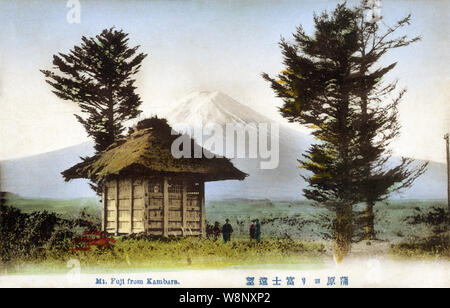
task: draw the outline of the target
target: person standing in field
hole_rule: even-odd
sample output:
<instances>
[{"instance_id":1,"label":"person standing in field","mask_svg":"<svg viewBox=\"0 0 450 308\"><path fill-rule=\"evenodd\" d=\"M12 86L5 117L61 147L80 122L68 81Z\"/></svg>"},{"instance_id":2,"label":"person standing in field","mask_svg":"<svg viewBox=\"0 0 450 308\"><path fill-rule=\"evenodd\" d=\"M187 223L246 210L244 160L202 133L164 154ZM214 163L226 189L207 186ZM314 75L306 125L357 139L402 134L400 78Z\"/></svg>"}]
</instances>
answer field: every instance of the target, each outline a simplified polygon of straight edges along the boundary
<instances>
[{"instance_id":1,"label":"person standing in field","mask_svg":"<svg viewBox=\"0 0 450 308\"><path fill-rule=\"evenodd\" d=\"M217 241L219 238L221 232L219 222L216 221L213 229L214 241Z\"/></svg>"},{"instance_id":2,"label":"person standing in field","mask_svg":"<svg viewBox=\"0 0 450 308\"><path fill-rule=\"evenodd\" d=\"M253 221L250 227L250 240L256 239L255 238L255 226Z\"/></svg>"},{"instance_id":3,"label":"person standing in field","mask_svg":"<svg viewBox=\"0 0 450 308\"><path fill-rule=\"evenodd\" d=\"M258 218L257 220L256 218L255 222L254 233L254 237L256 241L256 242L260 242L261 238L261 226Z\"/></svg>"},{"instance_id":4,"label":"person standing in field","mask_svg":"<svg viewBox=\"0 0 450 308\"><path fill-rule=\"evenodd\" d=\"M229 219L227 218L225 223L222 228L223 240L223 242L224 244L231 240L231 234L233 231L233 229L230 223L229 224Z\"/></svg>"}]
</instances>

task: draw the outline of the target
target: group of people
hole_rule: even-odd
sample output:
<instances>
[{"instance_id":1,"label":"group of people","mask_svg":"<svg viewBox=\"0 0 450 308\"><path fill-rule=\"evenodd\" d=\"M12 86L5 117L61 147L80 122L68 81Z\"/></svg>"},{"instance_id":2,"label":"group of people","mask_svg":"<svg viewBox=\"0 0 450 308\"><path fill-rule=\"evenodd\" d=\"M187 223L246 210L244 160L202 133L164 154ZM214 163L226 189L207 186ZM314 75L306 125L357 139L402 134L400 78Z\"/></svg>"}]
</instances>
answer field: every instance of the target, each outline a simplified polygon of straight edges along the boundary
<instances>
[{"instance_id":1,"label":"group of people","mask_svg":"<svg viewBox=\"0 0 450 308\"><path fill-rule=\"evenodd\" d=\"M220 224L216 221L214 225L213 230L214 239L216 242L219 238L221 233L222 233L223 242L224 244L230 241L231 241L231 234L233 233L233 229L230 223L230 220L227 218L224 225L220 229ZM258 243L261 239L261 226L259 220L260 219L257 219L253 220L249 230L250 240L254 240Z\"/></svg>"},{"instance_id":2,"label":"group of people","mask_svg":"<svg viewBox=\"0 0 450 308\"><path fill-rule=\"evenodd\" d=\"M261 226L259 220L260 219L255 219L252 223L250 227L250 239L253 239L257 241L255 242L259 242L261 238Z\"/></svg>"}]
</instances>

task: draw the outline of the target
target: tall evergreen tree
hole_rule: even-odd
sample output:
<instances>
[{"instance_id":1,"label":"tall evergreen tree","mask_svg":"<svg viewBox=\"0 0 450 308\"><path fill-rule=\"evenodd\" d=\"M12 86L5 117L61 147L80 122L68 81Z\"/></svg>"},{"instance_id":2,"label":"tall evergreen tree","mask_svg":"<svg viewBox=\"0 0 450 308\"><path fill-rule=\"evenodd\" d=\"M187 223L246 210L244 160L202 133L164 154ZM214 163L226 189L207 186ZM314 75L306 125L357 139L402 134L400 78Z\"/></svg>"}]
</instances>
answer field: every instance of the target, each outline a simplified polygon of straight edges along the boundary
<instances>
[{"instance_id":1,"label":"tall evergreen tree","mask_svg":"<svg viewBox=\"0 0 450 308\"><path fill-rule=\"evenodd\" d=\"M349 251L352 233L352 206L363 199L361 193L363 162L359 154L360 148L359 143L360 135L355 127L358 123L359 102L355 100L352 91L357 77L355 73L354 55L358 50L358 31L355 12L339 4L330 16L327 12L314 17L315 32L313 36L307 35L300 26L294 36L295 43L291 44L282 38L280 44L286 69L274 79L263 73L264 78L269 81L277 96L283 99L284 104L280 109L281 114L291 122L297 122L313 129L312 133L320 142L311 146L299 161L303 167L313 175L303 177L310 186L303 190L306 198L329 206L335 211L336 217L334 224L334 248L335 258L340 262Z\"/></svg>"},{"instance_id":2,"label":"tall evergreen tree","mask_svg":"<svg viewBox=\"0 0 450 308\"><path fill-rule=\"evenodd\" d=\"M381 35L377 24L364 22L364 5L351 9L339 4L331 16L326 13L314 18L315 32L313 36L307 36L300 26L294 35L295 43L289 44L283 38L280 44L284 58L285 69L276 80L263 73L264 78L269 81L277 96L283 99L284 103L280 110L281 114L290 121L306 125L313 129L312 133L320 142L311 146L299 161L312 175L303 177L310 186L303 190L306 198L330 206L335 210L336 218L334 222L335 256L339 262L349 251L352 233L352 208L356 203L367 202L364 221L366 237L373 236L373 206L375 202L385 199L394 191L411 186L414 180L424 172L427 164L423 164L414 168L412 159L404 158L396 165L392 163L389 145L399 134L398 105L401 101L405 91L396 91L397 82L385 83L382 78L395 67L395 63L385 67L375 68L375 64L388 50L405 46L418 40L418 38L409 39L405 36L393 39L389 36L398 29L409 23L410 17L404 19Z\"/></svg>"},{"instance_id":3,"label":"tall evergreen tree","mask_svg":"<svg viewBox=\"0 0 450 308\"><path fill-rule=\"evenodd\" d=\"M103 30L99 35L90 38L82 37L82 42L79 46L75 46L68 54L59 53L53 56L53 64L56 71L40 70L45 75L47 83L51 85L55 94L62 99L76 102L81 109L82 115L75 115L77 119L84 127L89 136L93 137L95 144L95 150L99 152L103 151L119 137L125 129L124 122L137 117L140 112L138 108L142 102L139 95L135 93L135 89L133 76L139 71L142 62L146 55L142 53L136 54L138 47L128 47L128 34L111 28Z\"/></svg>"},{"instance_id":4,"label":"tall evergreen tree","mask_svg":"<svg viewBox=\"0 0 450 308\"><path fill-rule=\"evenodd\" d=\"M359 49L355 56L356 69L358 77L353 88L353 93L360 102L360 113L357 128L360 134L360 155L364 158L365 164L364 168L365 184L361 186L366 202L363 221L365 236L367 240L374 238L374 215L373 208L376 202L386 199L392 192L409 187L426 169L427 163L413 167L413 160L408 158L402 158L401 162L395 165L390 159L392 155L389 145L400 134L400 128L398 116L398 106L405 94L405 90L396 90L397 82L385 82L385 76L396 66L396 62L383 67L375 67L381 57L393 49L407 46L412 43L416 42L421 38L417 37L410 39L405 35L398 37L393 37L396 31L410 24L411 15L397 22L395 26L382 29L379 23L366 20L367 12L372 9L366 6L367 1L363 0L360 6L355 8L358 30Z\"/></svg>"},{"instance_id":5,"label":"tall evergreen tree","mask_svg":"<svg viewBox=\"0 0 450 308\"><path fill-rule=\"evenodd\" d=\"M102 152L118 138L125 130L124 122L137 117L141 112L138 108L142 102L139 95L135 93L134 76L139 70L142 62L147 55L143 53L137 53L139 46L128 47L128 34L111 28L103 30L98 36L88 38L83 35L81 44L72 48L68 54L59 53L53 56L53 64L56 71L40 70L46 76L46 82L52 86L53 91L59 98L77 103L81 109L82 115L74 115L84 127L88 135L94 139L96 153ZM90 185L99 194L98 182ZM84 161L88 160L85 156Z\"/></svg>"}]
</instances>

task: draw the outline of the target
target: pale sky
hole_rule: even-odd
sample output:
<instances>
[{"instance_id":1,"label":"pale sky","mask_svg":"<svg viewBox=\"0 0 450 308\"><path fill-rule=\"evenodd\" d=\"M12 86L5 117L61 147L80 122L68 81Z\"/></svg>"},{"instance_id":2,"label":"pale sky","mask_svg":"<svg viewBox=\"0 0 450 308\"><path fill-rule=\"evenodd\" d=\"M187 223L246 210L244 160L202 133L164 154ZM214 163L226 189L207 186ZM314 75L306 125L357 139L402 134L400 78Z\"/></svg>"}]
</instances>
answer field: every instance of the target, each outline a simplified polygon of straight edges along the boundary
<instances>
[{"instance_id":1,"label":"pale sky","mask_svg":"<svg viewBox=\"0 0 450 308\"><path fill-rule=\"evenodd\" d=\"M88 140L83 128L72 115L79 110L74 103L60 100L52 93L38 69L51 69L52 55L58 52L66 53L75 45L79 44L82 35L93 36L112 26L130 33L130 45L141 45L141 51L149 53L137 78L138 91L144 102L142 107L146 115L163 111L170 104L193 91L207 90L223 92L269 117L283 121L276 109L280 102L260 75L263 71L273 75L282 69L280 49L277 45L281 35L289 39L300 23L311 34L313 12L321 13L324 9L332 10L338 1L255 1L95 1L81 0L81 23L69 24L66 19L67 12L66 1L24 1L0 1L0 160L32 155L71 146ZM389 78L399 78L399 85L409 90L400 109L402 134L395 144L396 154L445 162L444 133L450 130L449 53L449 1L413 0L405 1L381 0L381 11L384 23L391 24L411 12L413 19L408 34L422 36L422 41L412 46L394 52L384 59L384 63L399 61Z\"/></svg>"}]
</instances>

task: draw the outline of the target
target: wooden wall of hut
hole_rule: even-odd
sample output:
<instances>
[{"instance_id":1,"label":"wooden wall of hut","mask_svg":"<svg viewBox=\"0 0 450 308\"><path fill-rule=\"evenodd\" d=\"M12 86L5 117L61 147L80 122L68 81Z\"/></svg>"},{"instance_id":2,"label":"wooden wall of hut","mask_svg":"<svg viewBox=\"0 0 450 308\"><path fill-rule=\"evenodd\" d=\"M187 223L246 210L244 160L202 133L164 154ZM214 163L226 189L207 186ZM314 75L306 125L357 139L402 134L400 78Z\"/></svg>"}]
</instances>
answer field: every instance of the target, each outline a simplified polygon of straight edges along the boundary
<instances>
[{"instance_id":1,"label":"wooden wall of hut","mask_svg":"<svg viewBox=\"0 0 450 308\"><path fill-rule=\"evenodd\" d=\"M105 183L103 194L103 224L102 228L105 233L119 235L123 234L142 233L158 236L206 236L204 192L204 182L200 181L184 180L166 177L157 179L145 178L124 178L109 180Z\"/></svg>"}]
</instances>

